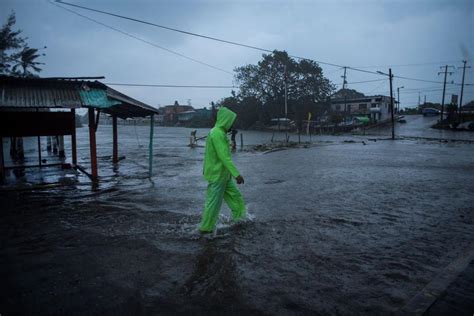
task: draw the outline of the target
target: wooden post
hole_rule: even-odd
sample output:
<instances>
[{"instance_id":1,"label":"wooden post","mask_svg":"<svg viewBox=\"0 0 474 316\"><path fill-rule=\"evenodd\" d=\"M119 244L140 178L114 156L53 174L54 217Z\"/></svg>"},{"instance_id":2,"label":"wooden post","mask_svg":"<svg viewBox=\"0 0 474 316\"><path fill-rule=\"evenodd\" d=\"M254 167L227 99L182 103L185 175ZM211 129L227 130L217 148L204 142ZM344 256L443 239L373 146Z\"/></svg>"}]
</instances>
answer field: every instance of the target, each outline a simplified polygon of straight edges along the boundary
<instances>
[{"instance_id":1,"label":"wooden post","mask_svg":"<svg viewBox=\"0 0 474 316\"><path fill-rule=\"evenodd\" d=\"M118 163L118 142L117 123L117 116L115 115L112 116L113 128L113 162L114 164Z\"/></svg>"},{"instance_id":2,"label":"wooden post","mask_svg":"<svg viewBox=\"0 0 474 316\"><path fill-rule=\"evenodd\" d=\"M53 154L57 154L58 152L58 136L52 136L52 150Z\"/></svg>"},{"instance_id":3,"label":"wooden post","mask_svg":"<svg viewBox=\"0 0 474 316\"><path fill-rule=\"evenodd\" d=\"M152 175L153 155L153 143L154 125L154 114L152 114L150 118L150 131L149 150L149 176L151 179Z\"/></svg>"},{"instance_id":4,"label":"wooden post","mask_svg":"<svg viewBox=\"0 0 474 316\"><path fill-rule=\"evenodd\" d=\"M90 149L91 168L91 172L93 180L97 180L98 175L97 164L96 142L95 128L94 109L89 107L88 111L89 127Z\"/></svg>"},{"instance_id":5,"label":"wooden post","mask_svg":"<svg viewBox=\"0 0 474 316\"><path fill-rule=\"evenodd\" d=\"M52 148L52 138L51 136L47 136L47 151L50 152L51 152Z\"/></svg>"},{"instance_id":6,"label":"wooden post","mask_svg":"<svg viewBox=\"0 0 474 316\"><path fill-rule=\"evenodd\" d=\"M65 136L61 135L59 136L58 137L58 146L59 150L58 151L58 155L60 158L64 158L66 157L65 154L64 141L64 137Z\"/></svg>"},{"instance_id":7,"label":"wooden post","mask_svg":"<svg viewBox=\"0 0 474 316\"><path fill-rule=\"evenodd\" d=\"M40 168L42 167L42 163L41 148L41 138L39 135L37 138L38 149L38 153L39 163Z\"/></svg>"},{"instance_id":8,"label":"wooden post","mask_svg":"<svg viewBox=\"0 0 474 316\"><path fill-rule=\"evenodd\" d=\"M3 147L3 137L0 136L0 180L4 179L5 174L4 169L4 164Z\"/></svg>"},{"instance_id":9,"label":"wooden post","mask_svg":"<svg viewBox=\"0 0 474 316\"><path fill-rule=\"evenodd\" d=\"M76 133L75 112L75 109L71 109L72 118L72 122L71 122L73 125L71 137L72 157L72 162L74 166L77 165L77 152Z\"/></svg>"}]
</instances>

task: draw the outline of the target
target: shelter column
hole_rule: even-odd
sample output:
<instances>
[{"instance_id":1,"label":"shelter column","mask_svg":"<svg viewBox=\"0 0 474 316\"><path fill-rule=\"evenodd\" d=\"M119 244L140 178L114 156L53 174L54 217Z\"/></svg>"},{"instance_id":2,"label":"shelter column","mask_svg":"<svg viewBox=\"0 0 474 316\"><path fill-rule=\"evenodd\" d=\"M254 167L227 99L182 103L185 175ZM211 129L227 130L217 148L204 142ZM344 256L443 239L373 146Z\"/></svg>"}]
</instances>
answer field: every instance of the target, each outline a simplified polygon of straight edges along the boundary
<instances>
[{"instance_id":1,"label":"shelter column","mask_svg":"<svg viewBox=\"0 0 474 316\"><path fill-rule=\"evenodd\" d=\"M95 135L96 130L95 121L94 108L89 108L88 111L89 127L90 149L91 168L91 172L93 180L97 180L98 175L97 166L96 140L96 133Z\"/></svg>"},{"instance_id":2,"label":"shelter column","mask_svg":"<svg viewBox=\"0 0 474 316\"><path fill-rule=\"evenodd\" d=\"M118 141L117 122L117 116L115 115L112 116L113 128L113 164L118 163Z\"/></svg>"},{"instance_id":3,"label":"shelter column","mask_svg":"<svg viewBox=\"0 0 474 316\"><path fill-rule=\"evenodd\" d=\"M72 118L71 122L72 126L71 141L71 146L72 154L71 152L72 158L72 163L73 165L77 165L77 152L76 133L75 114L75 109L71 109L71 114Z\"/></svg>"},{"instance_id":4,"label":"shelter column","mask_svg":"<svg viewBox=\"0 0 474 316\"><path fill-rule=\"evenodd\" d=\"M151 179L152 175L153 155L153 144L154 126L154 116L153 113L150 117L150 131L149 150L149 176Z\"/></svg>"}]
</instances>

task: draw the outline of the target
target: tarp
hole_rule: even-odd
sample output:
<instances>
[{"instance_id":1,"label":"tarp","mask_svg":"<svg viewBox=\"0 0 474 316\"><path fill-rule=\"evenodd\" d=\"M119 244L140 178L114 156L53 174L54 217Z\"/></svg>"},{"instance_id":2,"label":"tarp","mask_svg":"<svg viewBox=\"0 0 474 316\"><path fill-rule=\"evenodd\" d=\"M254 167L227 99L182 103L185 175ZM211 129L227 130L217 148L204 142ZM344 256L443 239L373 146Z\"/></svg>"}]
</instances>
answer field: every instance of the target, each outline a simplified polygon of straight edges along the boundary
<instances>
[{"instance_id":1,"label":"tarp","mask_svg":"<svg viewBox=\"0 0 474 316\"><path fill-rule=\"evenodd\" d=\"M354 119L359 122L362 123L369 123L370 121L371 120L367 117L355 117Z\"/></svg>"},{"instance_id":2,"label":"tarp","mask_svg":"<svg viewBox=\"0 0 474 316\"><path fill-rule=\"evenodd\" d=\"M121 104L121 102L119 101L108 98L106 90L93 88L86 90L80 90L79 93L82 100L84 106L89 107L93 107L105 109L105 108L109 108L115 105Z\"/></svg>"}]
</instances>

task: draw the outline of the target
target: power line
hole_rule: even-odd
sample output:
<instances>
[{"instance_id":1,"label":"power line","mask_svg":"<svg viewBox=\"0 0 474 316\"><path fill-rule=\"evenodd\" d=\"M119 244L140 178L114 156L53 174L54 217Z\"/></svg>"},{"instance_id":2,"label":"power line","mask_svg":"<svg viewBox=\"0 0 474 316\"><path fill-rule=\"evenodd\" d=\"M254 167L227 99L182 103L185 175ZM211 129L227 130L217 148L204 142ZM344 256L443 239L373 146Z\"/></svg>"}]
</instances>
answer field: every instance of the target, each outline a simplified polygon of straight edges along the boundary
<instances>
[{"instance_id":1,"label":"power line","mask_svg":"<svg viewBox=\"0 0 474 316\"><path fill-rule=\"evenodd\" d=\"M407 64L389 65L370 66L359 66L356 68L375 68L394 67L402 67L419 66L438 65L448 63L453 63L457 61L439 61L441 62L436 62L418 63Z\"/></svg>"},{"instance_id":2,"label":"power line","mask_svg":"<svg viewBox=\"0 0 474 316\"><path fill-rule=\"evenodd\" d=\"M383 79L383 81L373 89L372 89L370 92L366 93L370 95L371 94L382 86L388 79Z\"/></svg>"},{"instance_id":3,"label":"power line","mask_svg":"<svg viewBox=\"0 0 474 316\"><path fill-rule=\"evenodd\" d=\"M164 50L168 52L189 60L200 64L228 74L233 75L233 73L226 70L218 67L185 55L175 51L169 49L149 41L129 33L101 22L99 21L74 11L61 6L53 2L49 2L52 4L62 9L79 16L93 22L130 37L157 48Z\"/></svg>"},{"instance_id":4,"label":"power line","mask_svg":"<svg viewBox=\"0 0 474 316\"><path fill-rule=\"evenodd\" d=\"M239 88L235 86L231 86L209 85L178 85L156 84L149 84L127 83L103 83L107 85L120 86L127 86L146 87L150 87L171 88L192 88L219 89L223 88L227 89L232 88Z\"/></svg>"},{"instance_id":5,"label":"power line","mask_svg":"<svg viewBox=\"0 0 474 316\"><path fill-rule=\"evenodd\" d=\"M272 50L255 46L218 38L214 37L174 28L146 21L117 14L70 3L59 0L56 0L57 3L75 7L82 9L127 20L152 26L188 35L193 36L237 46L244 47L265 52L271 53L275 50ZM302 60L314 61L320 64L342 68L344 68L355 71L377 75L381 75L374 71L365 70L360 68L340 65L338 64L320 61L314 59L293 55L287 55L290 57ZM399 76L392 76L396 78L424 82L439 83L443 83L443 82ZM196 60L195 61L227 73L232 74L232 73L214 66ZM145 42L149 42L122 31L116 29L117 31ZM110 27L89 17L82 16L107 27ZM178 53L180 55L185 58L192 60L194 59L191 58ZM159 48L172 52L172 51L159 46ZM81 16L80 14L74 11L69 11ZM472 84L464 84L468 86ZM60 6L58 6L64 9L67 9ZM459 85L461 84L455 83Z\"/></svg>"},{"instance_id":6,"label":"power line","mask_svg":"<svg viewBox=\"0 0 474 316\"><path fill-rule=\"evenodd\" d=\"M377 82L384 81L387 79L377 79L373 80L369 80L354 82L346 82L344 83L348 85L353 84L368 83L373 82ZM338 85L344 85L341 83L337 83L339 84L333 84L337 86Z\"/></svg>"},{"instance_id":7,"label":"power line","mask_svg":"<svg viewBox=\"0 0 474 316\"><path fill-rule=\"evenodd\" d=\"M255 46L236 42L196 33L182 30L158 24L142 20L108 12L83 6L66 2L60 0L56 0L56 2L66 5L111 16L136 22L180 33L193 36L237 46L244 47L256 50L272 53L275 50L272 50ZM302 60L313 61L325 65L332 66L340 68L344 66L333 63L325 62L312 59L304 57L293 55L288 56ZM376 72L359 69L352 67L347 67L347 69L368 73L375 74L379 75Z\"/></svg>"}]
</instances>

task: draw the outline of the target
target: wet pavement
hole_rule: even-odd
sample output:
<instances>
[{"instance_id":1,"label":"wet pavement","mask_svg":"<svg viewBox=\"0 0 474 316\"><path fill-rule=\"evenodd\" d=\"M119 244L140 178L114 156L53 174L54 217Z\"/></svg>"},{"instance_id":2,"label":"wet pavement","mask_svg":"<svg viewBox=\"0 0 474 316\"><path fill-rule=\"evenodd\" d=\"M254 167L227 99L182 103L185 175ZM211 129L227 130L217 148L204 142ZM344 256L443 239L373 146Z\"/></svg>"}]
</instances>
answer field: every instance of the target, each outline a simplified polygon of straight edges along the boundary
<instances>
[{"instance_id":1,"label":"wet pavement","mask_svg":"<svg viewBox=\"0 0 474 316\"><path fill-rule=\"evenodd\" d=\"M0 304L6 312L45 314L165 314L173 313L295 314L385 314L398 311L455 260L473 250L474 230L474 145L466 142L443 142L415 137L436 138L420 124L410 126L410 119L404 129L415 138L386 141L387 129L378 131L378 141L370 141L371 136L311 136L311 146L266 153L250 150L251 146L268 142L274 134L244 131L245 151L238 151L233 158L247 181L240 187L253 219L236 226L230 224L228 208L224 207L215 240L201 239L196 232L204 200L206 185L201 176L203 147L189 148L189 128L156 128L153 178L148 180L147 144L148 128L143 126L119 126L120 154L128 157L115 168L110 161L111 145L109 126L101 126L98 131L99 171L102 182L93 190L86 176L65 170L67 185L20 191L3 190L0 194L2 209L0 216L1 248L0 271L2 298ZM78 129L81 163L88 167L87 128ZM51 184L60 183L51 171L43 171L43 180ZM472 282L459 285L457 292L472 290ZM26 178L38 171L26 169ZM457 138L452 131L445 139ZM22 185L35 181L22 179ZM28 157L35 157L32 146ZM457 134L463 139L474 136ZM198 129L198 137L207 131Z\"/></svg>"}]
</instances>

